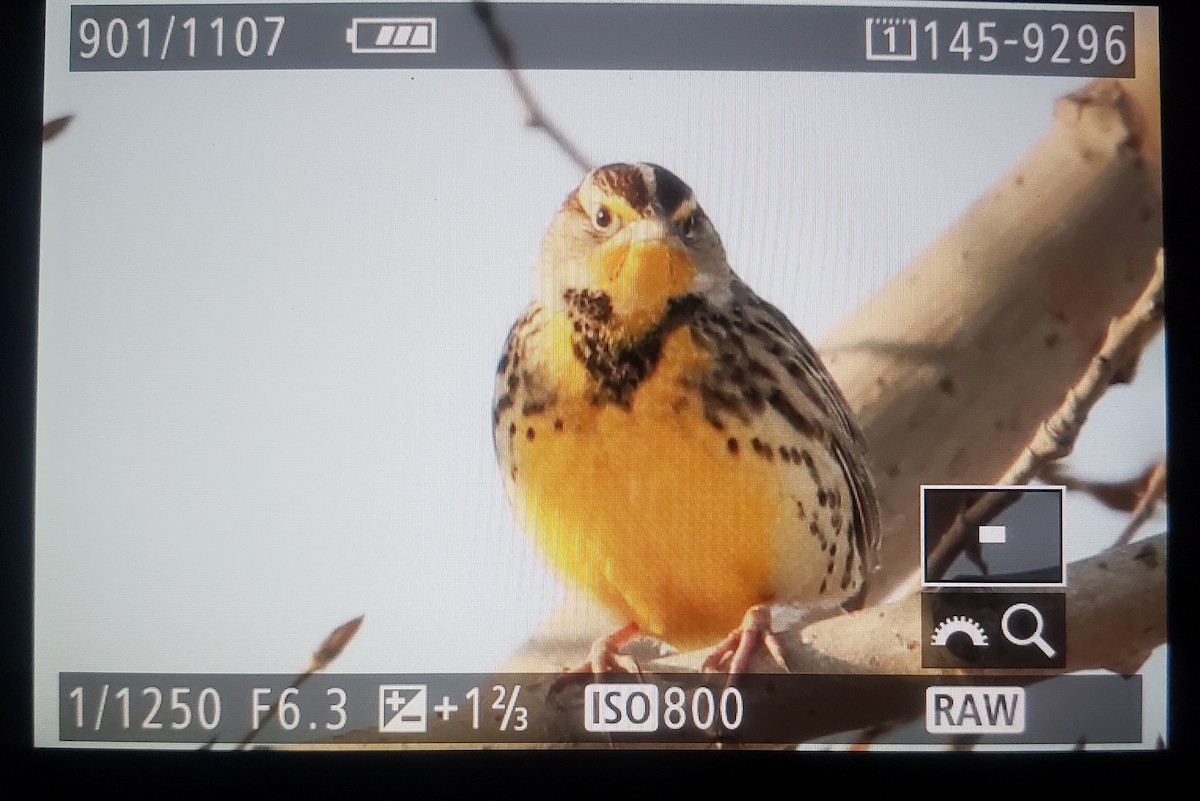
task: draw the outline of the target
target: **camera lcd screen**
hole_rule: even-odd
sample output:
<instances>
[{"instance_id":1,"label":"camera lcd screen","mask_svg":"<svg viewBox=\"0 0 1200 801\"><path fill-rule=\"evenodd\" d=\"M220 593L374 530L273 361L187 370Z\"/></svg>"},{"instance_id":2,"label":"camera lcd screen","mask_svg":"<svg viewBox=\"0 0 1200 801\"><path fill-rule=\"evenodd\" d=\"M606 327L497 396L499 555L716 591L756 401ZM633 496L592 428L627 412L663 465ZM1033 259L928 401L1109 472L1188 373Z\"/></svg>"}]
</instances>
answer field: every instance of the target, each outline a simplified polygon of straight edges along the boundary
<instances>
[{"instance_id":1,"label":"camera lcd screen","mask_svg":"<svg viewBox=\"0 0 1200 801\"><path fill-rule=\"evenodd\" d=\"M38 747L175 749L739 746L814 749L1146 750L1167 740L1164 266L1157 8L1059 4L754 3L67 3L47 3L37 331L34 583L34 742Z\"/></svg>"}]
</instances>

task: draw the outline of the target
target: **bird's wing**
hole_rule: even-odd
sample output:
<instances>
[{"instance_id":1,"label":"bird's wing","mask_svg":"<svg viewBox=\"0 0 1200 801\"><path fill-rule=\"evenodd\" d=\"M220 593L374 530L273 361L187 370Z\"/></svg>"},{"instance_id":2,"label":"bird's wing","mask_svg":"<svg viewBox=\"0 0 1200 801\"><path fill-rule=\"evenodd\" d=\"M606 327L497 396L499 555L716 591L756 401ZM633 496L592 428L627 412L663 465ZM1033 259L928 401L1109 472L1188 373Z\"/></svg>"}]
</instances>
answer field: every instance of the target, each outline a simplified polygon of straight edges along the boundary
<instances>
[{"instance_id":1,"label":"bird's wing","mask_svg":"<svg viewBox=\"0 0 1200 801\"><path fill-rule=\"evenodd\" d=\"M878 565L881 531L875 484L870 472L863 435L844 397L813 347L784 314L735 277L732 282L730 312L736 325L739 312L747 348L772 357L783 368L775 378L787 389L786 400L797 416L825 430L831 437L832 450L840 463L853 497L856 545L868 569L864 573L864 580Z\"/></svg>"},{"instance_id":2,"label":"bird's wing","mask_svg":"<svg viewBox=\"0 0 1200 801\"><path fill-rule=\"evenodd\" d=\"M512 456L508 429L529 399L530 389L538 385L529 372L534 366L528 362L526 344L528 339L542 323L542 307L535 302L529 305L522 317L515 322L508 335L497 369L492 411L493 439L497 460L503 471L506 485L511 485L510 474Z\"/></svg>"}]
</instances>

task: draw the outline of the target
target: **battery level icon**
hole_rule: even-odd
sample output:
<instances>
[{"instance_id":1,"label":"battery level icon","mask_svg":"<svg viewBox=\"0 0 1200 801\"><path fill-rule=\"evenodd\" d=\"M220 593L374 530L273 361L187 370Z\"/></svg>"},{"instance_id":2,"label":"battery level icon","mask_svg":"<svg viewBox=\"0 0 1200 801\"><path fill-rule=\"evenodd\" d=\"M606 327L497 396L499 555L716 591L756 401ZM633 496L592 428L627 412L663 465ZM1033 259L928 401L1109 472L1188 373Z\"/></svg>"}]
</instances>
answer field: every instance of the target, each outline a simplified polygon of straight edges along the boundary
<instances>
[{"instance_id":1,"label":"battery level icon","mask_svg":"<svg viewBox=\"0 0 1200 801\"><path fill-rule=\"evenodd\" d=\"M436 18L352 18L351 27L346 30L346 39L353 53L436 53Z\"/></svg>"}]
</instances>

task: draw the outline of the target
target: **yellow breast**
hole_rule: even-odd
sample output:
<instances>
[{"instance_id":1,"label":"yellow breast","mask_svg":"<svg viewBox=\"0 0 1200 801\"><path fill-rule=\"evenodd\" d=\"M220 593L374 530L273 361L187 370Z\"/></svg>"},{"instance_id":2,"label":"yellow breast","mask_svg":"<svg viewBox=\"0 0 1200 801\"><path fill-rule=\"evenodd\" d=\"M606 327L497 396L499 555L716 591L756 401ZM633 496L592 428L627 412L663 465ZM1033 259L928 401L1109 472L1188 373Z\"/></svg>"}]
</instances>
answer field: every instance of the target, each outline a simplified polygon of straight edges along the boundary
<instances>
[{"instance_id":1,"label":"yellow breast","mask_svg":"<svg viewBox=\"0 0 1200 801\"><path fill-rule=\"evenodd\" d=\"M713 643L736 626L748 607L771 599L774 533L783 525L782 515L794 513L775 465L750 453L754 432L733 422L720 430L705 419L698 395L686 385L709 368L709 354L695 344L685 327L667 336L656 369L634 392L629 409L611 403L597 404L582 389L587 380L577 360L571 358L566 320L551 320L540 342L558 400L543 412L521 416L510 440L514 502L521 522L556 567L611 608L648 632L684 649Z\"/></svg>"}]
</instances>

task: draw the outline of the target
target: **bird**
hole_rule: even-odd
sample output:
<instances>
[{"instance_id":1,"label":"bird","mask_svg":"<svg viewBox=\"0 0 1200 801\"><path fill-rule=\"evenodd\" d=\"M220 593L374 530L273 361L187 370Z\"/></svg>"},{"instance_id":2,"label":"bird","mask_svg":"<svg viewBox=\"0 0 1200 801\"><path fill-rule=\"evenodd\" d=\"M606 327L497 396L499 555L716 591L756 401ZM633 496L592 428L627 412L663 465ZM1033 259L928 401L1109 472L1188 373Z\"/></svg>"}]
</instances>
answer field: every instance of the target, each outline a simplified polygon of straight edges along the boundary
<instances>
[{"instance_id":1,"label":"bird","mask_svg":"<svg viewBox=\"0 0 1200 801\"><path fill-rule=\"evenodd\" d=\"M861 604L871 574L879 567L880 515L862 433L846 400L812 346L783 313L758 295L732 270L716 228L684 181L663 166L647 163L613 163L590 170L553 215L535 269L533 299L508 333L497 368L491 418L496 457L515 517L552 567L621 619L621 628L594 641L584 664L569 670L641 672L623 648L647 636L678 650L713 648L703 665L707 671L745 672L760 647L785 671L787 663L772 627L784 607L820 614Z\"/></svg>"}]
</instances>

